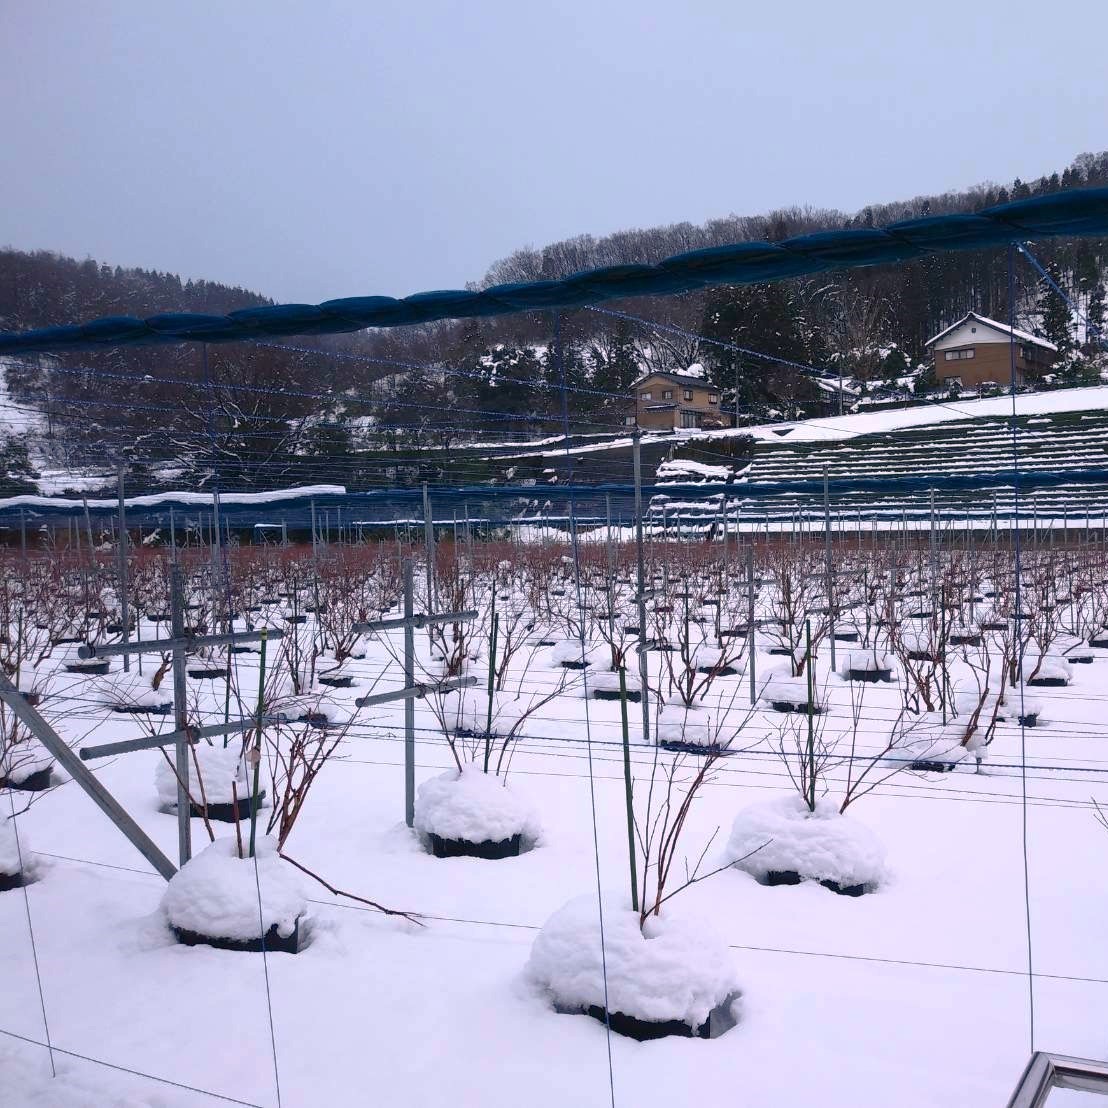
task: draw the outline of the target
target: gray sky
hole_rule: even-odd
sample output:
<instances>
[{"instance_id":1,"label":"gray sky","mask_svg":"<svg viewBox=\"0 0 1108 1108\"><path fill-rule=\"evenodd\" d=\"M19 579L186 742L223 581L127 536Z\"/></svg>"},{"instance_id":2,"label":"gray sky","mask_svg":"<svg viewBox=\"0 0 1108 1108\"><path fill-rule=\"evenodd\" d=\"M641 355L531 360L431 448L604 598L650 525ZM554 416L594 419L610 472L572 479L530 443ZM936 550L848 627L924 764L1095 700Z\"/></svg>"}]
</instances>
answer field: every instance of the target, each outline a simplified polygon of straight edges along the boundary
<instances>
[{"instance_id":1,"label":"gray sky","mask_svg":"<svg viewBox=\"0 0 1108 1108\"><path fill-rule=\"evenodd\" d=\"M1063 168L1078 152L1108 147L1108 2L1076 0L1053 13L1040 3L850 2L749 3L742 0L478 0L450 3L433 0L0 0L0 243L218 279L291 301L457 287L515 248L582 233L762 211L796 202L854 210L870 203Z\"/></svg>"}]
</instances>

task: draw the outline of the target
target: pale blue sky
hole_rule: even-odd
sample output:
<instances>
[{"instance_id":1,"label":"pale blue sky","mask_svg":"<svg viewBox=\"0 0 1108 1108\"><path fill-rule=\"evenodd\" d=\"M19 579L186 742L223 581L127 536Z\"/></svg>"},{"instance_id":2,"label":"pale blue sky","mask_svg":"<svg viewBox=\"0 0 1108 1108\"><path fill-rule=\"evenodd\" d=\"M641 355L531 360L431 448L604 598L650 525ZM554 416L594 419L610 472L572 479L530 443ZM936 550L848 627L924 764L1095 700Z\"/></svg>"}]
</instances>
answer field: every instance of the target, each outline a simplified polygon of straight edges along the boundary
<instances>
[{"instance_id":1,"label":"pale blue sky","mask_svg":"<svg viewBox=\"0 0 1108 1108\"><path fill-rule=\"evenodd\" d=\"M1108 147L1108 2L1076 0L1056 11L1021 0L1004 4L863 2L766 4L617 0L479 2L310 0L0 0L0 242L241 284L288 301L459 286L512 249L580 233L761 211L797 202L855 210L867 203L1062 169L1076 153Z\"/></svg>"}]
</instances>

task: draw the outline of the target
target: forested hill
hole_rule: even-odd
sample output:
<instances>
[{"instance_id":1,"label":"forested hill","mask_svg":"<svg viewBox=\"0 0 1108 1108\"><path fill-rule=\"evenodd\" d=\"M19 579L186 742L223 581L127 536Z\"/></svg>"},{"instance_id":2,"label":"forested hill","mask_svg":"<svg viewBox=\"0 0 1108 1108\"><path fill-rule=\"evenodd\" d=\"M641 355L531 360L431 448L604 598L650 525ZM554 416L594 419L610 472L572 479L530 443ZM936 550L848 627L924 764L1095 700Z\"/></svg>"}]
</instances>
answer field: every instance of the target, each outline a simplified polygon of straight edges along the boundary
<instances>
[{"instance_id":1,"label":"forested hill","mask_svg":"<svg viewBox=\"0 0 1108 1108\"><path fill-rule=\"evenodd\" d=\"M562 429L561 376L572 390L568 414L574 433L611 429L621 421L623 393L644 368L681 369L699 362L732 404L737 383L740 403L753 420L794 413L806 387L797 373L767 359L734 359L726 348L586 309L561 313L561 365L552 364L553 316L538 313L323 339L300 338L277 344L180 345L8 360L5 405L24 416L7 419L41 452L47 448L73 466L127 457L137 472L164 462L175 466L175 479L202 482L218 468L224 487L272 486L295 476L334 476L353 453L465 441L478 432L491 439L548 433ZM614 306L631 315L862 380L872 391L888 384L923 357L925 340L971 309L1004 320L1008 312L1005 250L949 252L907 263L777 283L623 302ZM495 282L549 278L596 266L651 261L686 250L735 241L782 238L823 229L877 225L919 215L972 211L1010 199L1077 187L1108 185L1108 152L1084 155L1047 176L873 206L856 213L804 208L569 239L541 248L524 248L492 265L475 287ZM18 330L109 315L145 315L166 311L222 312L271 302L260 293L153 271L121 268L39 252L0 251L0 328ZM1066 350L1060 384L1095 379L1100 367L1091 344L1030 265L1021 259L1016 272L1016 312L1020 326L1045 334ZM1032 248L1091 321L1103 321L1108 240L1033 243ZM351 287L350 295L394 291ZM41 425L25 417L28 410L42 412Z\"/></svg>"}]
</instances>

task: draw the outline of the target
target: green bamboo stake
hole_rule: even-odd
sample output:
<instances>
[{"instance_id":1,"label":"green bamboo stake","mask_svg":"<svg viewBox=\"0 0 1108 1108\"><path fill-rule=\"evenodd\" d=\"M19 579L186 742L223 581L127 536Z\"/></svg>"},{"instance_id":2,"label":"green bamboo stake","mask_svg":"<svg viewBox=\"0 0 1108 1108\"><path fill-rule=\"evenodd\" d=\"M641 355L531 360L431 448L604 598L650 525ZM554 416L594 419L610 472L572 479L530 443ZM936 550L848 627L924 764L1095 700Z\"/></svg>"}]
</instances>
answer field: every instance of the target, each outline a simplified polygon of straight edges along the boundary
<instances>
[{"instance_id":1,"label":"green bamboo stake","mask_svg":"<svg viewBox=\"0 0 1108 1108\"><path fill-rule=\"evenodd\" d=\"M626 679L625 668L621 665L618 670L619 675L625 791L628 840L630 867L632 907L634 911L639 912L637 880L637 864L634 829L633 794L629 742L629 732Z\"/></svg>"},{"instance_id":2,"label":"green bamboo stake","mask_svg":"<svg viewBox=\"0 0 1108 1108\"><path fill-rule=\"evenodd\" d=\"M254 857L255 850L257 815L259 804L261 745L261 732L264 702L264 692L267 640L267 630L264 626L261 630L260 647L259 678L255 726L256 733L255 748L251 751L253 763L253 779L249 851L250 857Z\"/></svg>"}]
</instances>

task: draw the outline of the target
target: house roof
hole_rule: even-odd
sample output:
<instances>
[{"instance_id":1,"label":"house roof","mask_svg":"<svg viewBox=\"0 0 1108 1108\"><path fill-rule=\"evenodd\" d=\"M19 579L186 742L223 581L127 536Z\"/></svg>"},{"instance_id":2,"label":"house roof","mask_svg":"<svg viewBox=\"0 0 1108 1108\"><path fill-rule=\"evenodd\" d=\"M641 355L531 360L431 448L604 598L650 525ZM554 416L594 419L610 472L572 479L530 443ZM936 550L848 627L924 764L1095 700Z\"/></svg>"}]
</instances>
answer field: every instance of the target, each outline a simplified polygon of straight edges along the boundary
<instances>
[{"instance_id":1,"label":"house roof","mask_svg":"<svg viewBox=\"0 0 1108 1108\"><path fill-rule=\"evenodd\" d=\"M924 344L927 348L971 319L982 325L1008 336L1012 336L1018 340L1042 347L1057 353L1057 346L1047 340L1024 331L1012 328L1005 324L980 315L970 311L965 316L930 339Z\"/></svg>"},{"instance_id":2,"label":"house roof","mask_svg":"<svg viewBox=\"0 0 1108 1108\"><path fill-rule=\"evenodd\" d=\"M711 385L702 374L665 371L651 371L641 375L632 382L632 387L636 387L648 379L659 377L676 381L686 385L692 383L704 388L715 390L715 386Z\"/></svg>"}]
</instances>

